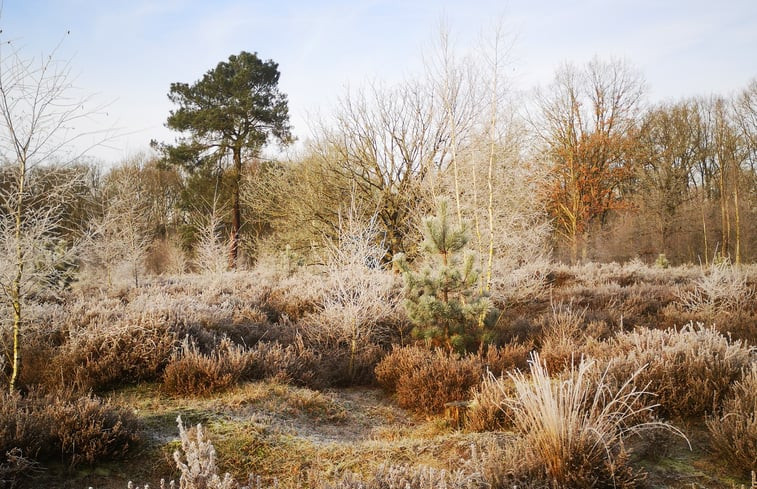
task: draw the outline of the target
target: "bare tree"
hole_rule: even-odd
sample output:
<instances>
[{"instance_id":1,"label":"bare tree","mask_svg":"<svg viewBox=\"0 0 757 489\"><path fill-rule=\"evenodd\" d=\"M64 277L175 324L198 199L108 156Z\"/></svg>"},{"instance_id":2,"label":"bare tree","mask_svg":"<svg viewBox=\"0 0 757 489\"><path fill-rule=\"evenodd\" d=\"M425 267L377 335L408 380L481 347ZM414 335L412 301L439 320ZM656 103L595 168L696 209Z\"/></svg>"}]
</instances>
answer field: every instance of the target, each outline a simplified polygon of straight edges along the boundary
<instances>
[{"instance_id":1,"label":"bare tree","mask_svg":"<svg viewBox=\"0 0 757 489\"><path fill-rule=\"evenodd\" d=\"M504 275L544 254L549 228L539 190L544 174L541 167L527 163L525 129L512 98L511 84L505 75L512 39L508 36L503 23L499 21L491 32L483 32L480 43L466 56L455 56L447 34L443 32L437 54L429 68L429 75L435 79L434 86L450 132L455 134L455 142L447 151L449 163L443 169L437 192L455 202L463 219L472 223L473 238L470 245L476 248L481 270L479 287L488 293L494 281L499 288L503 282L494 280L495 267Z\"/></svg>"},{"instance_id":2,"label":"bare tree","mask_svg":"<svg viewBox=\"0 0 757 489\"><path fill-rule=\"evenodd\" d=\"M327 180L341 181L348 186L342 192L346 196L353 184L362 207L377 209L378 223L386 244L388 261L396 253L409 251L407 237L415 231L416 217L424 214L423 210L428 204L427 176L444 164L449 136L444 118L440 115L428 86L417 82L408 82L392 89L372 86L369 90L347 95L342 101L332 125L323 124L320 129L321 135L315 150L317 155L325 161L321 167L333 176Z\"/></svg>"},{"instance_id":3,"label":"bare tree","mask_svg":"<svg viewBox=\"0 0 757 489\"><path fill-rule=\"evenodd\" d=\"M198 240L195 247L194 262L194 268L201 273L212 275L218 275L229 270L228 261L225 256L225 252L229 247L228 240L223 239L222 230L224 210L216 194L209 214L197 214L193 219L198 235Z\"/></svg>"},{"instance_id":4,"label":"bare tree","mask_svg":"<svg viewBox=\"0 0 757 489\"><path fill-rule=\"evenodd\" d=\"M60 258L51 256L48 250L55 246L57 229L61 219L59 198L66 192L56 191L32 205L31 185L36 168L58 162L66 163L79 156L64 152L75 141L81 139L87 134L73 130L76 123L93 115L86 104L90 101L71 97L72 87L69 64L55 60L55 50L51 55L40 59L24 57L11 41L0 45L0 156L5 164L13 167L13 183L0 197L3 213L0 229L5 247L4 254L6 262L0 282L5 297L13 311L12 330L13 342L9 389L15 390L21 365L21 345L24 323L24 307L29 294L45 286L51 269Z\"/></svg>"}]
</instances>

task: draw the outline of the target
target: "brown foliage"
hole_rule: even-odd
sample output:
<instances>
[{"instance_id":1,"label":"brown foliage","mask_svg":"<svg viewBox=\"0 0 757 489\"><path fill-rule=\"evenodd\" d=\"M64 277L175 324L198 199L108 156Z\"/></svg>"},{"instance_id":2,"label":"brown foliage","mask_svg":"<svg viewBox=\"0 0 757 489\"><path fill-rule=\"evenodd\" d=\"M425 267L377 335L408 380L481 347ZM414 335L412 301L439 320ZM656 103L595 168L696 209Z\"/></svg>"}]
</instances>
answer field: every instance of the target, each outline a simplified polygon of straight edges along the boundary
<instances>
[{"instance_id":1,"label":"brown foliage","mask_svg":"<svg viewBox=\"0 0 757 489\"><path fill-rule=\"evenodd\" d=\"M305 347L302 340L298 335L293 343L285 346L277 342L259 342L252 351L254 361L251 368L250 379L272 379L280 382L312 387L321 387L323 383L319 367L321 360L320 352L315 352Z\"/></svg>"},{"instance_id":2,"label":"brown foliage","mask_svg":"<svg viewBox=\"0 0 757 489\"><path fill-rule=\"evenodd\" d=\"M81 391L92 390L99 391L127 382L156 379L168 363L177 340L176 334L155 319L138 324L121 324L82 331L73 336L60 348L49 369L49 385L70 385Z\"/></svg>"},{"instance_id":3,"label":"brown foliage","mask_svg":"<svg viewBox=\"0 0 757 489\"><path fill-rule=\"evenodd\" d=\"M511 342L500 346L490 345L478 354L487 370L496 376L500 376L514 369L525 370L528 366L529 355L533 349L533 345L529 342L523 343L515 342Z\"/></svg>"},{"instance_id":4,"label":"brown foliage","mask_svg":"<svg viewBox=\"0 0 757 489\"><path fill-rule=\"evenodd\" d=\"M252 353L226 339L222 340L218 347L208 354L203 354L192 341L185 339L180 348L174 355L172 360L167 366L163 374L163 388L169 393L188 396L202 396L225 390L237 384L239 380L249 376L252 371L254 359Z\"/></svg>"},{"instance_id":5,"label":"brown foliage","mask_svg":"<svg viewBox=\"0 0 757 489\"><path fill-rule=\"evenodd\" d=\"M0 466L0 478L9 483L36 467L39 462L62 459L72 467L120 457L124 455L138 441L136 419L133 414L97 397L89 396L74 398L58 395L45 395L33 392L26 397L16 394L1 394L0 399L0 452L3 456Z\"/></svg>"},{"instance_id":6,"label":"brown foliage","mask_svg":"<svg viewBox=\"0 0 757 489\"><path fill-rule=\"evenodd\" d=\"M512 427L512 422L506 410L505 400L514 395L514 388L512 382L503 377L498 379L493 376L488 376L483 381L473 392L472 400L466 414L466 428L475 431L498 431Z\"/></svg>"},{"instance_id":7,"label":"brown foliage","mask_svg":"<svg viewBox=\"0 0 757 489\"><path fill-rule=\"evenodd\" d=\"M723 460L746 474L750 471L757 471L757 366L753 365L751 370L745 375L743 379L733 385L731 396L724 402L723 407L718 416L708 418L706 422L710 435L712 449L721 456Z\"/></svg>"},{"instance_id":8,"label":"brown foliage","mask_svg":"<svg viewBox=\"0 0 757 489\"><path fill-rule=\"evenodd\" d=\"M644 329L618 335L606 344L596 346L595 355L611 361L608 373L619 381L628 378L635 372L646 365L635 379L637 385L657 395L656 402L660 404L658 410L661 415L686 418L702 416L718 408L726 397L730 384L741 378L742 371L750 365L750 349L740 341L732 341L715 330L697 326L689 325L681 329L657 330Z\"/></svg>"},{"instance_id":9,"label":"brown foliage","mask_svg":"<svg viewBox=\"0 0 757 489\"><path fill-rule=\"evenodd\" d=\"M461 356L438 349L431 351L415 347L396 348L380 362L376 368L377 381L387 390L395 390L399 406L425 413L437 413L442 411L448 402L468 400L471 395L470 390L482 380L483 368L481 359L475 355Z\"/></svg>"}]
</instances>

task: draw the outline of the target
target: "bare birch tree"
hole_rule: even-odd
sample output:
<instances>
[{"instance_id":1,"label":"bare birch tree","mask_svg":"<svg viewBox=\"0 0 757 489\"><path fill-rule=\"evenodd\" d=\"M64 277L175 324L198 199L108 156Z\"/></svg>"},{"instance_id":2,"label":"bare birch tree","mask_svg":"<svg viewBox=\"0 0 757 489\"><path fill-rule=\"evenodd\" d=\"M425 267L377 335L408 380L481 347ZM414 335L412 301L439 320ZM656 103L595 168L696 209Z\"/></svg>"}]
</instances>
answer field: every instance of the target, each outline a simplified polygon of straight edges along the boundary
<instances>
[{"instance_id":1,"label":"bare birch tree","mask_svg":"<svg viewBox=\"0 0 757 489\"><path fill-rule=\"evenodd\" d=\"M0 284L5 299L12 309L12 327L11 372L8 385L11 391L15 391L21 366L21 345L25 320L25 305L30 293L38 291L49 283L50 272L61 259L63 253L51 254L50 250L56 248L58 227L61 220L61 200L69 183L35 200L30 192L36 170L42 166L73 161L78 155L65 152L76 140L82 141L87 134L74 130L77 123L94 115L88 106L90 100L71 97L73 89L69 64L55 59L55 49L50 56L39 58L25 57L13 42L4 42L0 47L0 157L3 163L12 169L12 184L0 196L2 219L1 226L4 262Z\"/></svg>"}]
</instances>

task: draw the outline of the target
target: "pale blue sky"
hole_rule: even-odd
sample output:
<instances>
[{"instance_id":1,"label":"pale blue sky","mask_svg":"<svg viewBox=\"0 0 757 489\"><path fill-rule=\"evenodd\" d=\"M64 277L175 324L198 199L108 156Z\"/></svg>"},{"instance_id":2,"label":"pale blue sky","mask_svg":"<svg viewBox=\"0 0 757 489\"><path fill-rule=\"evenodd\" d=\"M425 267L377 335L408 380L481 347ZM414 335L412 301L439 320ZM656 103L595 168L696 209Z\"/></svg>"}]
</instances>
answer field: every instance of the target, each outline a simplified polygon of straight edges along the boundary
<instances>
[{"instance_id":1,"label":"pale blue sky","mask_svg":"<svg viewBox=\"0 0 757 489\"><path fill-rule=\"evenodd\" d=\"M288 94L295 133L301 140L309 136L307 122L315 112L328 113L335 99L349 86L356 87L370 80L396 81L423 70L421 53L432 44L443 17L462 48L475 44L479 32L499 17L516 37L511 72L520 90L549 82L555 69L562 61L585 62L595 55L624 57L640 69L648 82L648 101L711 93L727 94L740 88L757 75L757 0L670 0L491 1L411 0L248 1L142 0L123 1L91 0L4 0L0 23L4 39L11 39L31 56L50 51L66 34L59 55L71 59L79 88L103 101L112 101L103 124L116 126L127 135L110 141L111 149L98 148L92 154L112 162L146 148L150 139L171 140L174 136L162 126L171 108L166 96L171 81L191 82L229 56L245 49L280 63L280 88Z\"/></svg>"}]
</instances>

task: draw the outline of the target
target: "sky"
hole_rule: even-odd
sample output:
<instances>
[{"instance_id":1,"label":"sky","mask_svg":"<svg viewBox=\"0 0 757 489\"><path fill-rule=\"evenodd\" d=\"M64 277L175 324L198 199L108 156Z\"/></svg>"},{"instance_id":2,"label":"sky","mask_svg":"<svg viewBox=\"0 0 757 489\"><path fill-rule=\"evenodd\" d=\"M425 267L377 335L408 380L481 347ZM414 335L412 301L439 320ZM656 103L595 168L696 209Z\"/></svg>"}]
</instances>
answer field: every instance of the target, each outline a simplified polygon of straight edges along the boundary
<instances>
[{"instance_id":1,"label":"sky","mask_svg":"<svg viewBox=\"0 0 757 489\"><path fill-rule=\"evenodd\" d=\"M581 64L595 56L624 58L640 70L646 79L648 103L714 93L728 95L746 86L757 74L757 0L464 0L311 0L129 0L3 0L0 16L1 39L10 41L28 57L54 54L70 61L76 89L106 107L95 119L97 126L110 129L108 142L90 151L91 156L111 165L147 149L151 138L170 143L176 135L163 126L172 106L167 97L171 82L194 82L220 62L241 51L257 52L260 58L277 61L281 75L279 88L289 96L290 119L296 136L302 142L313 134L309 122L332 111L335 103L347 90L374 81L397 83L422 73L424 53L429 53L443 22L451 33L453 44L463 51L476 48L481 33L500 21L513 41L509 74L515 88L524 92L549 83L557 67L566 61Z\"/></svg>"}]
</instances>

